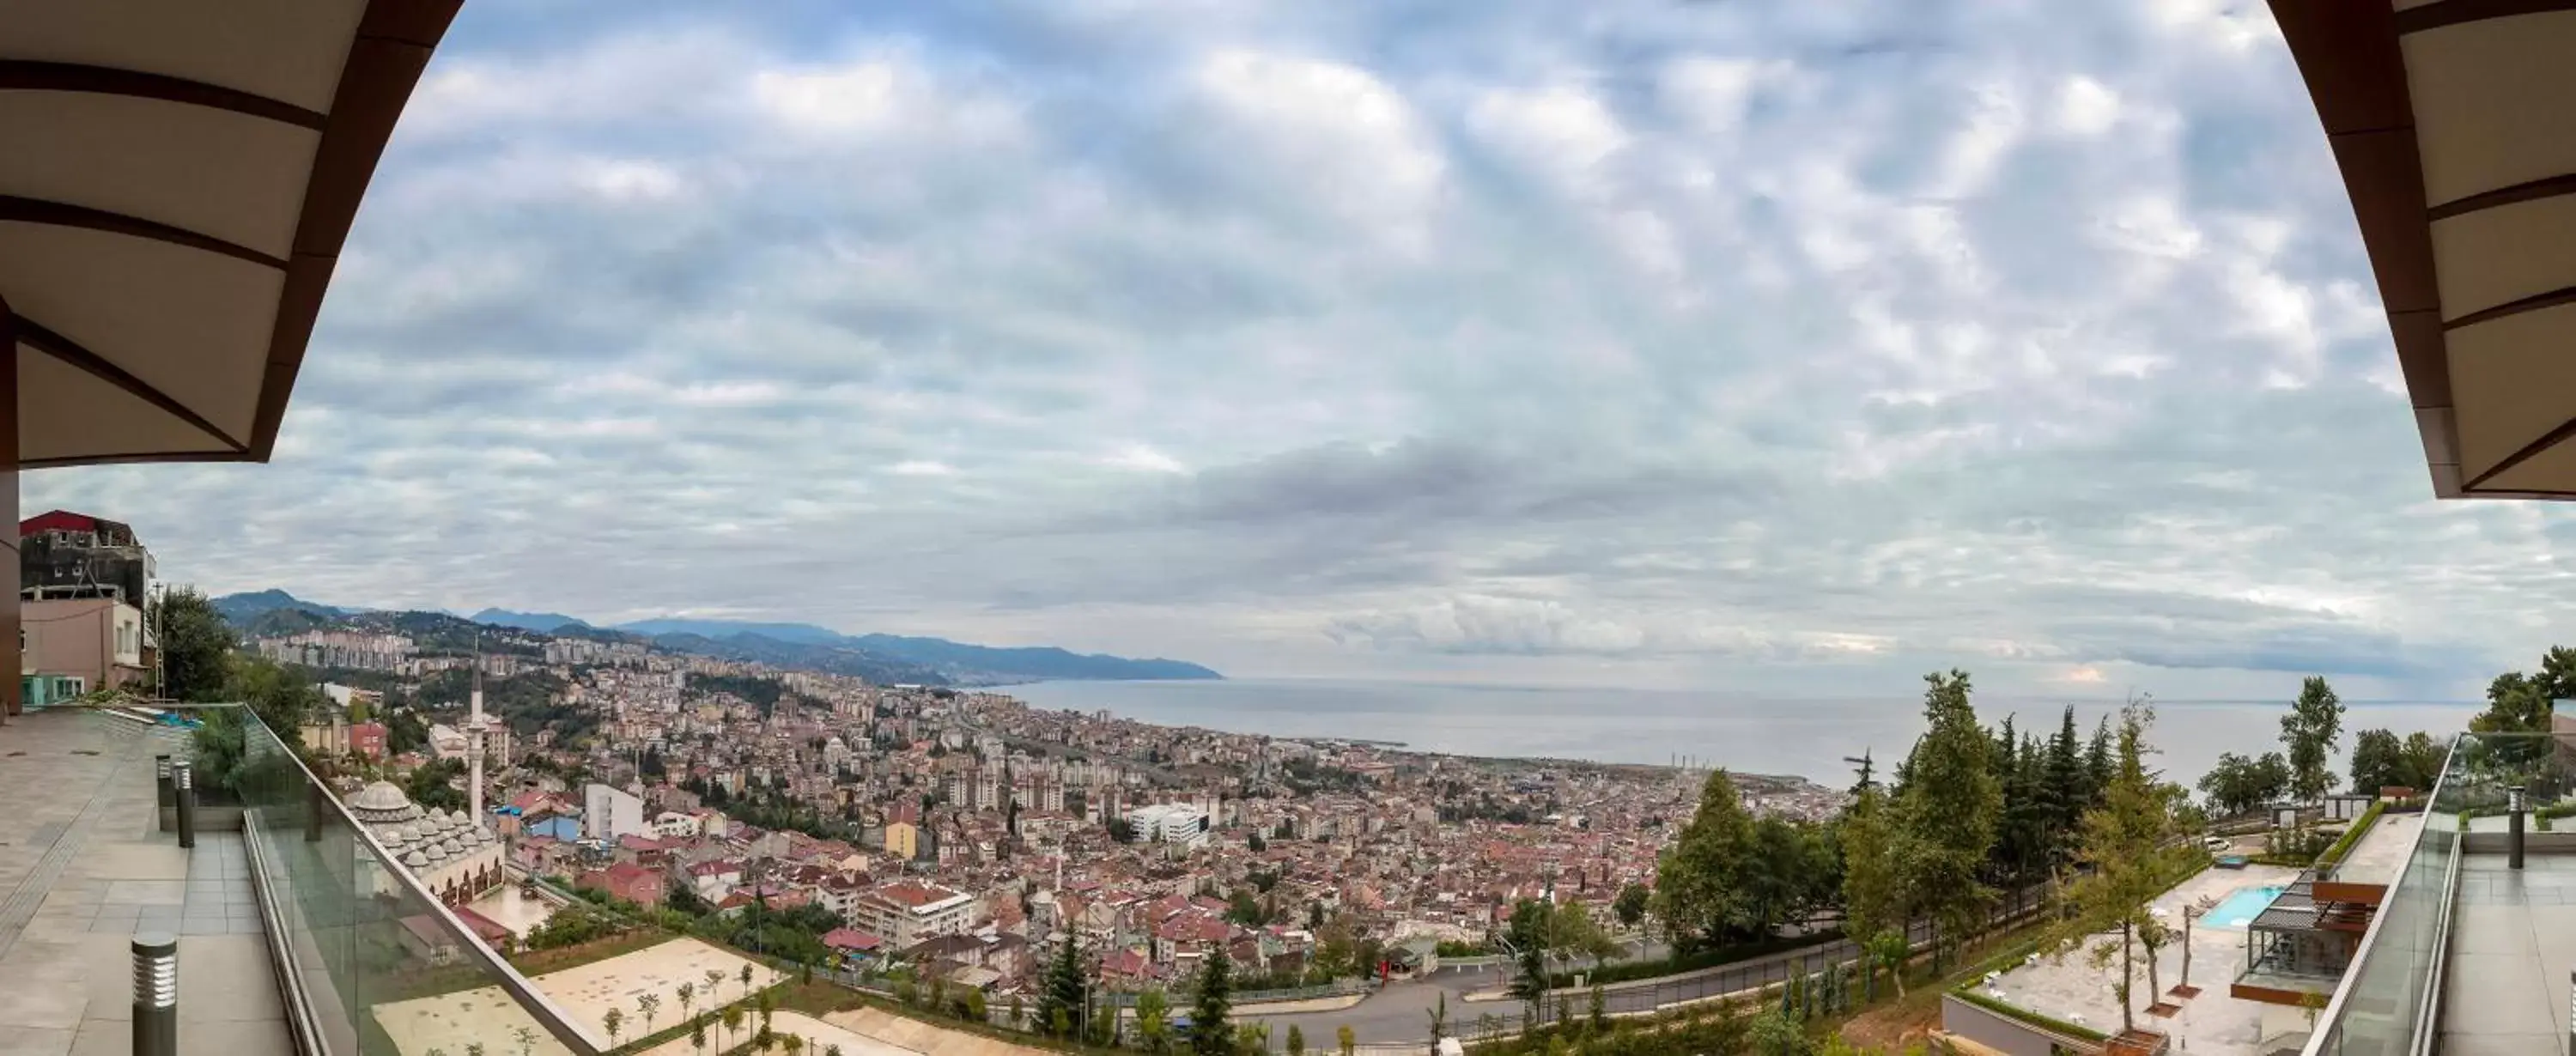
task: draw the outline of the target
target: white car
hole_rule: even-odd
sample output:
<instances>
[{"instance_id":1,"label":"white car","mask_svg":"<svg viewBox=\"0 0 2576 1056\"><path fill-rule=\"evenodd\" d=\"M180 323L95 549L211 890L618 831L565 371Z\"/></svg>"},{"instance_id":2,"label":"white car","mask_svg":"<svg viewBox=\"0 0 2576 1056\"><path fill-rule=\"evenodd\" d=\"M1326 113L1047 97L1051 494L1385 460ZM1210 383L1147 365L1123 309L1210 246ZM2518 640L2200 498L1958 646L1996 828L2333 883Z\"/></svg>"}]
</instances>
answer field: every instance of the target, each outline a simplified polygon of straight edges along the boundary
<instances>
[{"instance_id":1,"label":"white car","mask_svg":"<svg viewBox=\"0 0 2576 1056\"><path fill-rule=\"evenodd\" d=\"M2232 841L2222 837L2211 836L2203 838L2204 848L2212 854L2229 852L2232 848Z\"/></svg>"}]
</instances>

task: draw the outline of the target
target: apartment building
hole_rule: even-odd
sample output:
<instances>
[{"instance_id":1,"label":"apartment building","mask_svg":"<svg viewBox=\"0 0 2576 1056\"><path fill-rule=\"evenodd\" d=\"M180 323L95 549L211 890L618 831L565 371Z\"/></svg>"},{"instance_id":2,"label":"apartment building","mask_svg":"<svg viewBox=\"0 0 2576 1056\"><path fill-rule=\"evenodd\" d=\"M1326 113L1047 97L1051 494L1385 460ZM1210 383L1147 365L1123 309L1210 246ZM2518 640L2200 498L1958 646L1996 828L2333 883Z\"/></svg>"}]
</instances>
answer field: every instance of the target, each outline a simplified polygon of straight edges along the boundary
<instances>
[{"instance_id":1,"label":"apartment building","mask_svg":"<svg viewBox=\"0 0 2576 1056\"><path fill-rule=\"evenodd\" d=\"M850 900L849 922L853 927L885 938L897 950L906 949L935 936L964 934L973 926L975 899L962 892L918 881L907 880L874 888Z\"/></svg>"}]
</instances>

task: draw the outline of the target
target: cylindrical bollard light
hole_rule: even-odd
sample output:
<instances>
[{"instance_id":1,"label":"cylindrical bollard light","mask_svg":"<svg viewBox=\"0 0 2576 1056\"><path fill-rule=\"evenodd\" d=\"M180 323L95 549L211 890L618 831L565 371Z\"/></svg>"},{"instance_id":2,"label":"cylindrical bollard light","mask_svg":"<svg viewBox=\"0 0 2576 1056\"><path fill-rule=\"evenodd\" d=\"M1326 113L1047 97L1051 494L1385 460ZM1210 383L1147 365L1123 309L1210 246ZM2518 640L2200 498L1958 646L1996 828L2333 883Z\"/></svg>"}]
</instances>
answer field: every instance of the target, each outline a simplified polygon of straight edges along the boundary
<instances>
[{"instance_id":1,"label":"cylindrical bollard light","mask_svg":"<svg viewBox=\"0 0 2576 1056\"><path fill-rule=\"evenodd\" d=\"M172 773L172 756L166 752L155 756L157 804L162 808L174 807L175 800Z\"/></svg>"},{"instance_id":2,"label":"cylindrical bollard light","mask_svg":"<svg viewBox=\"0 0 2576 1056\"><path fill-rule=\"evenodd\" d=\"M2513 870L2523 870L2525 862L2525 826L2526 792L2523 785L2509 786L2509 868Z\"/></svg>"},{"instance_id":3,"label":"cylindrical bollard light","mask_svg":"<svg viewBox=\"0 0 2576 1056\"><path fill-rule=\"evenodd\" d=\"M177 1022L177 937L167 932L138 932L131 941L134 974L132 1056L176 1056L178 1035Z\"/></svg>"},{"instance_id":4,"label":"cylindrical bollard light","mask_svg":"<svg viewBox=\"0 0 2576 1056\"><path fill-rule=\"evenodd\" d=\"M176 813L178 844L181 848L193 848L195 844L195 797L193 787L193 766L189 760L181 759L173 762L173 781L176 800Z\"/></svg>"}]
</instances>

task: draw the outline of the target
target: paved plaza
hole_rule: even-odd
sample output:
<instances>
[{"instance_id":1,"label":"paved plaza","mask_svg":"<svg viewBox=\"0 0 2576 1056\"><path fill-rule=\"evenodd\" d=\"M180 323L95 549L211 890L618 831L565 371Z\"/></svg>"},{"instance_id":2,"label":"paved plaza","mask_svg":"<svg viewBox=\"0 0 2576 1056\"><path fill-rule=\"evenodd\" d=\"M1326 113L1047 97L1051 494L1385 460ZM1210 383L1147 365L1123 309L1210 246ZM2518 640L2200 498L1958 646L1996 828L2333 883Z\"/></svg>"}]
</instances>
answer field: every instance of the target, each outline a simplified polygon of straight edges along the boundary
<instances>
[{"instance_id":1,"label":"paved plaza","mask_svg":"<svg viewBox=\"0 0 2576 1056\"><path fill-rule=\"evenodd\" d=\"M598 1049L610 1047L604 1018L611 1008L621 1012L620 1042L649 1034L636 999L647 993L660 994L661 1004L651 1026L655 1031L684 1021L676 987L685 982L706 994L708 970L722 973L715 1002L699 996L692 1007L703 1010L741 998L745 991L740 974L744 966L753 967L752 990L762 989L783 979L782 974L694 938L679 938L595 962L534 977L530 979ZM514 1052L520 1027L535 1028L535 1020L496 985L373 1006L375 1019L405 1056L425 1056L433 1047L457 1053L465 1041L510 1042ZM541 1038L534 1052L561 1052L565 1050L550 1038Z\"/></svg>"},{"instance_id":2,"label":"paved plaza","mask_svg":"<svg viewBox=\"0 0 2576 1056\"><path fill-rule=\"evenodd\" d=\"M2246 931L2206 918L2193 924L2190 946L2191 983L2201 989L2198 997L2177 1001L2182 1010L2171 1019L2160 1019L2144 1011L2163 995L2150 994L2142 947L2135 953L2141 963L2134 985L2135 1021L2144 1028L2189 1038L2189 1052L2247 1056L2261 1052L2268 1014L2281 1007L2230 997L2229 984L2245 966ZM2106 1032L2117 1032L2122 1017L2114 985L2118 967L2094 968L2087 953L2091 946L2117 937L2107 933L2086 938L2081 946L2058 957L2041 955L1999 976L1981 989L2017 1007ZM2286 867L2251 866L2241 870L2206 869L2168 891L2150 904L2169 922L2179 926L2185 906L2217 904L2242 888L2287 885L2298 873ZM2159 982L2169 990L2180 982L2185 946L2178 940L2162 950L2158 960Z\"/></svg>"}]
</instances>

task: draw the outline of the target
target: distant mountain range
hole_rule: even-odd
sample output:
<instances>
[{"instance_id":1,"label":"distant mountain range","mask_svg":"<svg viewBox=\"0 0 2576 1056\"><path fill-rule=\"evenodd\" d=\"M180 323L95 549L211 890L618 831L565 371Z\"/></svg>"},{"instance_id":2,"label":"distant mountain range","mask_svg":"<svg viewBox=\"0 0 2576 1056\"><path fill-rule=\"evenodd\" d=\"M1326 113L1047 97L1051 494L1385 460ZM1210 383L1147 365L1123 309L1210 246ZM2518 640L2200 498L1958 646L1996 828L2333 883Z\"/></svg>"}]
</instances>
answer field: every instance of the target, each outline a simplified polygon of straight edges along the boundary
<instances>
[{"instance_id":1,"label":"distant mountain range","mask_svg":"<svg viewBox=\"0 0 2576 1056\"><path fill-rule=\"evenodd\" d=\"M1223 678L1202 665L1159 658L1135 659L1099 654L1080 654L1054 647L996 647L876 633L852 636L812 624L669 618L650 619L603 627L566 615L487 608L466 618L447 613L387 612L309 602L277 589L212 598L215 609L247 634L270 635L346 626L430 636L444 649L473 636L472 626L506 629L506 634L484 636L488 645L514 652L531 648L530 636L643 641L670 651L850 675L883 684L994 685L1047 680L1166 680Z\"/></svg>"}]
</instances>

